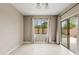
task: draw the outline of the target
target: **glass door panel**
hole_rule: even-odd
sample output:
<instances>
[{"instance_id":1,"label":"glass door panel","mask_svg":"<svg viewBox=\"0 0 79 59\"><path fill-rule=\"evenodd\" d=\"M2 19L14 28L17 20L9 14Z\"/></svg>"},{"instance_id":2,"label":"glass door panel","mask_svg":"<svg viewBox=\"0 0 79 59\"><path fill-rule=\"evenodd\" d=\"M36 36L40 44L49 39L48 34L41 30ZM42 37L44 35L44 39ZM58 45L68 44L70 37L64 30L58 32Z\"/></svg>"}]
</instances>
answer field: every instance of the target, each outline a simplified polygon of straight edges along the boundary
<instances>
[{"instance_id":1,"label":"glass door panel","mask_svg":"<svg viewBox=\"0 0 79 59\"><path fill-rule=\"evenodd\" d=\"M67 24L67 20L63 20L65 21L62 21L61 33L62 39L62 43L61 41L62 45L64 45L66 48L67 46L67 28L68 28Z\"/></svg>"},{"instance_id":2,"label":"glass door panel","mask_svg":"<svg viewBox=\"0 0 79 59\"><path fill-rule=\"evenodd\" d=\"M74 51L72 52L77 52L77 39L78 27L78 20L76 16L72 17L69 19L69 30L70 36L69 34L70 38L69 36L70 42L70 50Z\"/></svg>"},{"instance_id":3,"label":"glass door panel","mask_svg":"<svg viewBox=\"0 0 79 59\"><path fill-rule=\"evenodd\" d=\"M65 21L62 21L61 26L62 24L61 29L61 37L62 41L61 39L62 46L63 44L66 48L67 46L68 41L67 43L67 37L68 29L67 20L63 20Z\"/></svg>"}]
</instances>

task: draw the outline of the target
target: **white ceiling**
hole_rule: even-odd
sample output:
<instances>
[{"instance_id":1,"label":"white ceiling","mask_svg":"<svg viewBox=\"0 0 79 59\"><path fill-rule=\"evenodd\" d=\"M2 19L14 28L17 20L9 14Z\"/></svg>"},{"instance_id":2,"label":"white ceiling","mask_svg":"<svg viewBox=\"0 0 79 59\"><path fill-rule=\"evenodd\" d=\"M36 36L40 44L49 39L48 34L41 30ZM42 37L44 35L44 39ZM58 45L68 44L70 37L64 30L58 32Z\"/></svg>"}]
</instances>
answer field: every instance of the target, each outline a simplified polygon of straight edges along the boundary
<instances>
[{"instance_id":1,"label":"white ceiling","mask_svg":"<svg viewBox=\"0 0 79 59\"><path fill-rule=\"evenodd\" d=\"M40 9L36 8L36 5L38 4L34 3L12 3L13 6L24 15L57 15L64 10L64 9L70 5L70 3L51 3L47 4L49 5L49 8L48 9L42 8Z\"/></svg>"}]
</instances>

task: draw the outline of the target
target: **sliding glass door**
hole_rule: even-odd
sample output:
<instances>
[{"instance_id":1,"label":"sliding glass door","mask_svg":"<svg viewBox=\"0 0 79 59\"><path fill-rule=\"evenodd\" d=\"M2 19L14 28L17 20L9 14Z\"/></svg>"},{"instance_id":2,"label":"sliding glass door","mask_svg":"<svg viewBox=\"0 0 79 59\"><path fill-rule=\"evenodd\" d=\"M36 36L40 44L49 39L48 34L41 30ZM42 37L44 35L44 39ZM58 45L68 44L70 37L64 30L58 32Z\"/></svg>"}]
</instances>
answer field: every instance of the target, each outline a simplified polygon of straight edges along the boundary
<instances>
[{"instance_id":1,"label":"sliding glass door","mask_svg":"<svg viewBox=\"0 0 79 59\"><path fill-rule=\"evenodd\" d=\"M61 39L61 44L65 46L66 48L68 44L67 40L68 42L68 37L67 39L68 35L67 37L68 29L68 27L67 20L65 20L61 22L61 35L62 39L61 37L62 41Z\"/></svg>"},{"instance_id":2,"label":"sliding glass door","mask_svg":"<svg viewBox=\"0 0 79 59\"><path fill-rule=\"evenodd\" d=\"M72 51L76 53L77 51L77 43L78 29L78 17L76 16L74 16L70 18L63 21L61 21L61 44L66 47Z\"/></svg>"}]
</instances>

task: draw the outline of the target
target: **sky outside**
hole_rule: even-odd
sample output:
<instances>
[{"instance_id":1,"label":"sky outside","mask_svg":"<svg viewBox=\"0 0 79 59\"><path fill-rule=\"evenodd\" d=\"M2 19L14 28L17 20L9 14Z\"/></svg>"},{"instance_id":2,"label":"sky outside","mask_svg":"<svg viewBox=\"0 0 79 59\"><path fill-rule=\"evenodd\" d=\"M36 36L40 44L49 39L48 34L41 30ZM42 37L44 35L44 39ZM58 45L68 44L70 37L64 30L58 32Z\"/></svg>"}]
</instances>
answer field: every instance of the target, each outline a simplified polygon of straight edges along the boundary
<instances>
[{"instance_id":1,"label":"sky outside","mask_svg":"<svg viewBox=\"0 0 79 59\"><path fill-rule=\"evenodd\" d=\"M36 25L40 25L45 22L47 22L47 20L45 19L35 19L34 21L33 19L33 24Z\"/></svg>"}]
</instances>

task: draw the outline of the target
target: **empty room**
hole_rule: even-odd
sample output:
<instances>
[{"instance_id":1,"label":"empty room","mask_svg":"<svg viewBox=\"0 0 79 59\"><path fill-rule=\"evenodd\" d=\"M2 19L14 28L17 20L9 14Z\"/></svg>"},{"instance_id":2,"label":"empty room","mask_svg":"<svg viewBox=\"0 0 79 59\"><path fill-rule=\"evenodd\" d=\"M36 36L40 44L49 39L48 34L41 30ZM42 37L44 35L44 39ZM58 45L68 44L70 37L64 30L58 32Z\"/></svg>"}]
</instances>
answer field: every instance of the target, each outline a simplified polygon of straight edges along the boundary
<instances>
[{"instance_id":1,"label":"empty room","mask_svg":"<svg viewBox=\"0 0 79 59\"><path fill-rule=\"evenodd\" d=\"M77 3L0 3L0 55L78 55L79 53L79 29L78 31L79 27L79 4Z\"/></svg>"}]
</instances>

